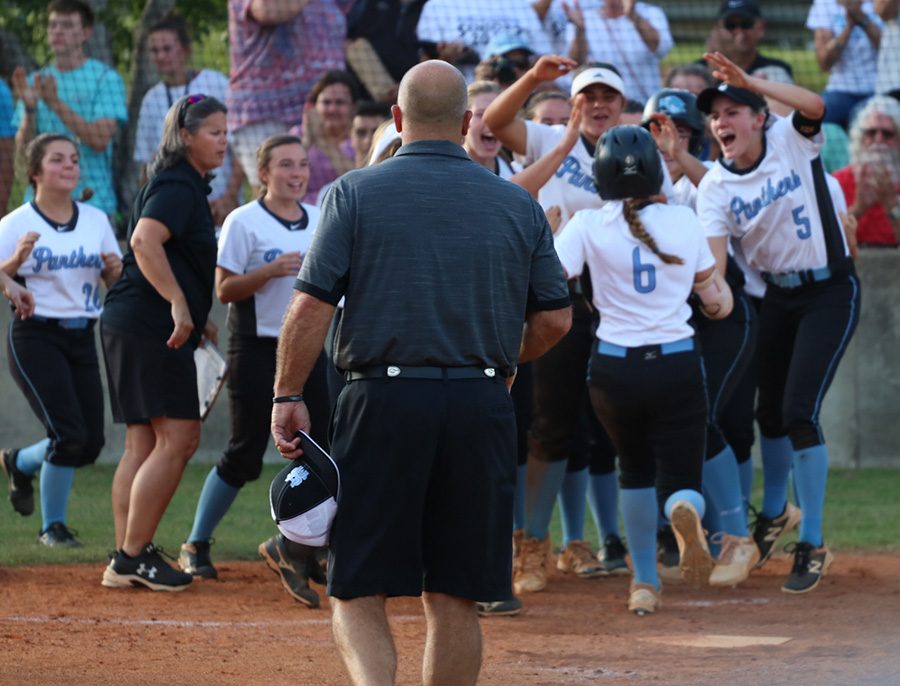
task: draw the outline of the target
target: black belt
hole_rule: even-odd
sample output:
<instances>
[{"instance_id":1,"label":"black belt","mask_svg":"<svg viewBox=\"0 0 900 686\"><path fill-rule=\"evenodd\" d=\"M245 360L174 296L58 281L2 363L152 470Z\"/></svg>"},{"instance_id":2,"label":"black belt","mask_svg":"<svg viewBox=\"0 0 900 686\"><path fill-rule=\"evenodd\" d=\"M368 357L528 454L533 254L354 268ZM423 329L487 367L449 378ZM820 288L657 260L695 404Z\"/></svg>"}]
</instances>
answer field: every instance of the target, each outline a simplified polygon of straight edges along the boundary
<instances>
[{"instance_id":1,"label":"black belt","mask_svg":"<svg viewBox=\"0 0 900 686\"><path fill-rule=\"evenodd\" d=\"M52 318L36 315L32 315L31 319L38 322L54 325L64 329L77 330L83 330L91 328L97 319L84 317L68 318Z\"/></svg>"},{"instance_id":2,"label":"black belt","mask_svg":"<svg viewBox=\"0 0 900 686\"><path fill-rule=\"evenodd\" d=\"M345 380L350 381L381 378L398 379L452 380L505 378L509 375L496 368L472 367L431 367L387 365L379 365L345 372Z\"/></svg>"}]
</instances>

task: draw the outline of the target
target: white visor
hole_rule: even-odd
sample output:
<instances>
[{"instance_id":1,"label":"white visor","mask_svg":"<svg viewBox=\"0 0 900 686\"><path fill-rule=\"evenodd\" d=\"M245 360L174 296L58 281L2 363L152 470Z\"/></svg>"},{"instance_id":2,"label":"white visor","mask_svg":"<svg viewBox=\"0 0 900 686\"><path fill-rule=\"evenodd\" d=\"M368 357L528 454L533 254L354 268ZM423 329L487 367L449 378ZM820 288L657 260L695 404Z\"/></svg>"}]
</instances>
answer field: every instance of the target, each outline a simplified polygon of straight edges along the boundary
<instances>
[{"instance_id":1,"label":"white visor","mask_svg":"<svg viewBox=\"0 0 900 686\"><path fill-rule=\"evenodd\" d=\"M609 69L602 67L586 68L573 81L571 87L571 97L575 97L579 93L587 87L594 84L603 84L615 90L624 96L625 90L623 79L617 74Z\"/></svg>"}]
</instances>

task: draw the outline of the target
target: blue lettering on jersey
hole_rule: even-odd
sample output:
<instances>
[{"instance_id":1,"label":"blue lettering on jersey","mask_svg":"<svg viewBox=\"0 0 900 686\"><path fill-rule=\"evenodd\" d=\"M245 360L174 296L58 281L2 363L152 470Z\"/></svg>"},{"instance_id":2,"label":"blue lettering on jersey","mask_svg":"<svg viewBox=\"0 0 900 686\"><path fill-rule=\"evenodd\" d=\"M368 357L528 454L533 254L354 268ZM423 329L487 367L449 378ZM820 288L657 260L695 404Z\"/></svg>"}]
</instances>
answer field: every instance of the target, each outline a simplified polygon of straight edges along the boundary
<instances>
[{"instance_id":1,"label":"blue lettering on jersey","mask_svg":"<svg viewBox=\"0 0 900 686\"><path fill-rule=\"evenodd\" d=\"M752 220L763 208L767 207L782 197L795 190L801 186L801 180L798 174L792 168L791 175L783 178L777 184L773 184L772 179L767 179L765 186L761 188L759 196L748 202L739 197L733 197L730 203L730 209L735 218L736 225L740 226L742 214L747 221Z\"/></svg>"},{"instance_id":2,"label":"blue lettering on jersey","mask_svg":"<svg viewBox=\"0 0 900 686\"><path fill-rule=\"evenodd\" d=\"M265 252L263 258L266 263L272 263L276 258L284 252L276 247Z\"/></svg>"},{"instance_id":3,"label":"blue lettering on jersey","mask_svg":"<svg viewBox=\"0 0 900 686\"><path fill-rule=\"evenodd\" d=\"M37 247L32 254L35 260L34 274L40 272L45 265L49 271L53 271L65 269L73 269L92 268L102 270L104 266L103 261L99 253L86 254L83 246L79 246L77 251L73 250L67 255L54 255L51 249L47 247Z\"/></svg>"},{"instance_id":4,"label":"blue lettering on jersey","mask_svg":"<svg viewBox=\"0 0 900 686\"><path fill-rule=\"evenodd\" d=\"M593 180L592 174L584 174L581 170L581 164L576 158L570 155L564 161L555 174L558 179L568 175L567 183L590 192L596 194L597 190Z\"/></svg>"}]
</instances>

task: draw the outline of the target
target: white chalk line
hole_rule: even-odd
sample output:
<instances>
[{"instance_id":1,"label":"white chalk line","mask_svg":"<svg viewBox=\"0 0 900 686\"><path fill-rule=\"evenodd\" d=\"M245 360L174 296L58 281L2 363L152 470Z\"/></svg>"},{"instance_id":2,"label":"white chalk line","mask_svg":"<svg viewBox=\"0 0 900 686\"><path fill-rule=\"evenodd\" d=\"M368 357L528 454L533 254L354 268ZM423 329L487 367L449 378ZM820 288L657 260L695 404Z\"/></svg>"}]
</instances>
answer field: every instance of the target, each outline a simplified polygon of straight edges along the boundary
<instances>
[{"instance_id":1,"label":"white chalk line","mask_svg":"<svg viewBox=\"0 0 900 686\"><path fill-rule=\"evenodd\" d=\"M708 607L734 605L752 605L756 606L769 604L772 601L768 598L749 598L745 599L739 598L731 598L733 599L711 600L695 600L671 602L666 601L666 605L670 607Z\"/></svg>"},{"instance_id":2,"label":"white chalk line","mask_svg":"<svg viewBox=\"0 0 900 686\"><path fill-rule=\"evenodd\" d=\"M260 628L302 626L326 626L332 623L330 618L320 618L289 620L245 621L185 620L163 619L143 619L139 618L129 619L85 617L54 617L38 615L12 615L0 617L0 623L81 625L100 626L155 626L192 629L251 628ZM390 616L390 622L414 622L423 621L423 617L412 615Z\"/></svg>"}]
</instances>

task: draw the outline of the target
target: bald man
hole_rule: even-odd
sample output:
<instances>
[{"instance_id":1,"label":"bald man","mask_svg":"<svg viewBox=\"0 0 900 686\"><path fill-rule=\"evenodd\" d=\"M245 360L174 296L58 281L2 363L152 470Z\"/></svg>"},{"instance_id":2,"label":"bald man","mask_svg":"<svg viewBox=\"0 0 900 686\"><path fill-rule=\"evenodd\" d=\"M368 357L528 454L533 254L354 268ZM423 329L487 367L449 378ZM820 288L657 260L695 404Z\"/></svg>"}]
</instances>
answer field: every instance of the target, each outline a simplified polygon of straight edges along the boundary
<instances>
[{"instance_id":1,"label":"bald man","mask_svg":"<svg viewBox=\"0 0 900 686\"><path fill-rule=\"evenodd\" d=\"M544 213L527 192L470 160L461 145L472 115L466 108L466 85L459 71L443 61L419 63L402 79L393 116L403 144L393 159L340 177L325 196L317 232L297 280L279 340L271 432L284 458L297 456L296 429L309 430L309 413L300 396L320 350L336 303L345 296L343 319L335 346L335 363L348 381L336 403L331 451L341 470L341 497L331 536L328 583L336 642L353 684L393 684L397 657L385 611L386 596L422 596L427 628L422 679L429 684L475 684L481 666L481 637L475 602L511 598L512 503L516 468L515 419L508 391L518 363L541 355L569 329L571 316L567 288Z\"/></svg>"}]
</instances>

